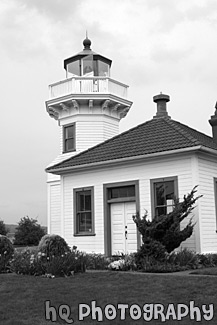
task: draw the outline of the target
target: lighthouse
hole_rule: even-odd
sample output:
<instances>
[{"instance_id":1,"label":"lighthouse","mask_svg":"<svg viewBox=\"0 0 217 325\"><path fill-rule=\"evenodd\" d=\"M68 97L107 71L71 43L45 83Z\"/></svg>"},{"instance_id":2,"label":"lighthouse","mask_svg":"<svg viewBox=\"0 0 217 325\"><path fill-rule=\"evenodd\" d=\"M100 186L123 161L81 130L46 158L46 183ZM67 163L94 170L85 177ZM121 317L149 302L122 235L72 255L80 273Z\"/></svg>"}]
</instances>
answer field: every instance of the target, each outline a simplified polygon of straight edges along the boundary
<instances>
[{"instance_id":1,"label":"lighthouse","mask_svg":"<svg viewBox=\"0 0 217 325\"><path fill-rule=\"evenodd\" d=\"M55 119L58 123L60 132L60 151L56 158L52 161L48 167L51 167L66 160L119 134L119 121L126 116L132 104L128 99L128 86L118 81L111 78L111 69L112 61L104 56L92 51L90 39L87 36L83 43L83 50L80 52L64 60L65 79L59 81L49 85L49 98L46 102L46 109L50 117ZM47 173L48 221L48 233L55 233L65 237L63 191L65 179L63 176Z\"/></svg>"},{"instance_id":2,"label":"lighthouse","mask_svg":"<svg viewBox=\"0 0 217 325\"><path fill-rule=\"evenodd\" d=\"M49 98L46 102L46 108L49 116L57 120L60 127L60 154L51 164L55 164L98 144L118 134L119 132L119 121L126 116L132 104L127 98L128 86L118 81L111 78L111 69L112 61L104 56L92 51L90 39L87 36L83 43L84 48L81 52L64 60L64 67L66 75L65 79L49 85Z\"/></svg>"}]
</instances>

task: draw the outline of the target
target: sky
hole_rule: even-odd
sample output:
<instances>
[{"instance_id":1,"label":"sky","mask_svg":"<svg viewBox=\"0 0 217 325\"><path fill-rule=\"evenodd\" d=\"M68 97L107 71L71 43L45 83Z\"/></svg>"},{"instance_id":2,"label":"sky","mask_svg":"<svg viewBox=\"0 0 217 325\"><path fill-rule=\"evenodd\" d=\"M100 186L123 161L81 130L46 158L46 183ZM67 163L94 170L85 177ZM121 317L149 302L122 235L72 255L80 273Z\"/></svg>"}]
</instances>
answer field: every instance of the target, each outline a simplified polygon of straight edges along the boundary
<instances>
[{"instance_id":1,"label":"sky","mask_svg":"<svg viewBox=\"0 0 217 325\"><path fill-rule=\"evenodd\" d=\"M63 66L63 60L83 50L83 42L87 31L92 43L92 50L112 60L111 77L130 86L128 98L133 104L129 113L120 123L120 133L152 118L156 112L156 105L153 101L153 96L162 92L170 96L170 101L167 106L170 117L211 136L212 132L208 120L214 114L217 97L217 0L42 0L0 0L0 94L1 106L0 147L1 153L0 166L1 172L0 195L0 219L8 224L12 223L17 224L24 215L36 219L42 225L47 225L47 193L45 168L59 153L60 142L58 122L48 116L44 103L48 98L48 85L66 78Z\"/></svg>"}]
</instances>

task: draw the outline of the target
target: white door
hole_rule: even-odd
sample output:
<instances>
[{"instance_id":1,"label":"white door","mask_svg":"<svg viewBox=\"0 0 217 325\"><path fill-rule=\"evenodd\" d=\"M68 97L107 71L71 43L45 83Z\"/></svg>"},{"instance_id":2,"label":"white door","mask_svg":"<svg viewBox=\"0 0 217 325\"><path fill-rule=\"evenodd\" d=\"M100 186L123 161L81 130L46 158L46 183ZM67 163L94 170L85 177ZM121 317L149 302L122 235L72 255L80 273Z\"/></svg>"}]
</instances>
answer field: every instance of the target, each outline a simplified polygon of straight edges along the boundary
<instances>
[{"instance_id":1,"label":"white door","mask_svg":"<svg viewBox=\"0 0 217 325\"><path fill-rule=\"evenodd\" d=\"M123 203L111 203L111 235L112 251L112 255L122 253L129 253L137 251L137 230L136 225L131 217L136 214L136 206L135 202L127 202Z\"/></svg>"}]
</instances>

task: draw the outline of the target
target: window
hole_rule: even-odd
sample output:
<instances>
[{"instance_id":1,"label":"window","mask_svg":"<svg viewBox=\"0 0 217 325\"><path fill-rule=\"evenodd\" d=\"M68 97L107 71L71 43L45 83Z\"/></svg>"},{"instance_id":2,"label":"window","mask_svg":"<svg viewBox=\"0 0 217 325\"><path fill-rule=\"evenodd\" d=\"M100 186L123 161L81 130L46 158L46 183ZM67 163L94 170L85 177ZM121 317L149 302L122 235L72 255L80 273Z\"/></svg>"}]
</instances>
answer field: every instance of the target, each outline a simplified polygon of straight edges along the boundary
<instances>
[{"instance_id":1,"label":"window","mask_svg":"<svg viewBox=\"0 0 217 325\"><path fill-rule=\"evenodd\" d=\"M174 178L170 178L151 180L151 184L152 204L152 215L155 216L165 215L171 212L172 212L174 205L174 201L176 197L178 197L177 179L175 176Z\"/></svg>"},{"instance_id":2,"label":"window","mask_svg":"<svg viewBox=\"0 0 217 325\"><path fill-rule=\"evenodd\" d=\"M75 220L75 234L80 235L89 235L94 234L94 222L93 205L94 207L93 198L93 188L91 187L92 188L79 189L75 189L74 192L74 198Z\"/></svg>"},{"instance_id":3,"label":"window","mask_svg":"<svg viewBox=\"0 0 217 325\"><path fill-rule=\"evenodd\" d=\"M75 76L79 76L81 75L80 70L80 61L78 60L73 62L72 62L67 65L67 77Z\"/></svg>"},{"instance_id":4,"label":"window","mask_svg":"<svg viewBox=\"0 0 217 325\"><path fill-rule=\"evenodd\" d=\"M131 186L126 186L116 187L109 189L109 199L123 198L130 197L135 197L135 185L129 185Z\"/></svg>"},{"instance_id":5,"label":"window","mask_svg":"<svg viewBox=\"0 0 217 325\"><path fill-rule=\"evenodd\" d=\"M64 140L63 151L65 152L74 151L75 149L75 124L71 124L71 125L64 126L63 131L63 136Z\"/></svg>"}]
</instances>

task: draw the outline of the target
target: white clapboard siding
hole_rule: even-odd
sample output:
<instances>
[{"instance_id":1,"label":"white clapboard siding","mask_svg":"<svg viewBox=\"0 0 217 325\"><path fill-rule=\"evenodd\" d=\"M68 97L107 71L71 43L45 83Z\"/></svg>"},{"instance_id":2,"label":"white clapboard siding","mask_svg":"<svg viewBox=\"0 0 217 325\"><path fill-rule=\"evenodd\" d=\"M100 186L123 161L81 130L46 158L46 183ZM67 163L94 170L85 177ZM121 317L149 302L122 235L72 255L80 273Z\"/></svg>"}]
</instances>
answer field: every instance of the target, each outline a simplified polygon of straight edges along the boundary
<instances>
[{"instance_id":1,"label":"white clapboard siding","mask_svg":"<svg viewBox=\"0 0 217 325\"><path fill-rule=\"evenodd\" d=\"M216 206L215 206L217 199L214 194L214 177L217 178L217 163L215 158L207 158L203 156L199 156L199 173L200 181L199 185L200 189L200 193L204 196L200 199L201 219L201 244L203 252L217 252L217 235L216 231L217 227L216 222Z\"/></svg>"},{"instance_id":2,"label":"white clapboard siding","mask_svg":"<svg viewBox=\"0 0 217 325\"><path fill-rule=\"evenodd\" d=\"M54 165L63 161L64 160L69 158L85 150L107 140L112 137L118 135L119 131L119 126L117 120L109 118L106 116L87 116L89 117L82 116L78 116L77 119L74 117L65 121L61 121L62 124L60 128L60 153L47 167ZM67 153L63 153L63 127L64 123L66 124L73 123L76 122L76 134L75 138L76 142L76 151L69 152Z\"/></svg>"},{"instance_id":3,"label":"white clapboard siding","mask_svg":"<svg viewBox=\"0 0 217 325\"><path fill-rule=\"evenodd\" d=\"M56 182L48 186L48 188L49 194L48 192L49 198L49 212L48 210L49 215L50 225L49 229L49 233L61 235L61 198L60 183Z\"/></svg>"},{"instance_id":4,"label":"white clapboard siding","mask_svg":"<svg viewBox=\"0 0 217 325\"><path fill-rule=\"evenodd\" d=\"M64 191L63 195L64 199L63 203L64 225L64 237L71 246L74 245L78 246L78 249L90 252L99 252L104 253L104 229L103 206L103 184L128 181L135 180L139 180L140 202L140 212L142 216L146 209L151 216L150 182L150 179L176 176L178 177L179 197L181 198L193 188L194 184L192 180L192 157L183 155L178 158L159 158L155 160L145 161L142 163L136 163L126 166L111 167L104 169L85 172L80 172L76 174L72 174L64 177ZM73 220L73 188L87 187L94 186L94 200L95 222L95 230L96 236L80 237L74 237ZM194 235L181 246L189 248L196 250L195 236ZM197 210L195 213L195 222L198 219Z\"/></svg>"}]
</instances>

